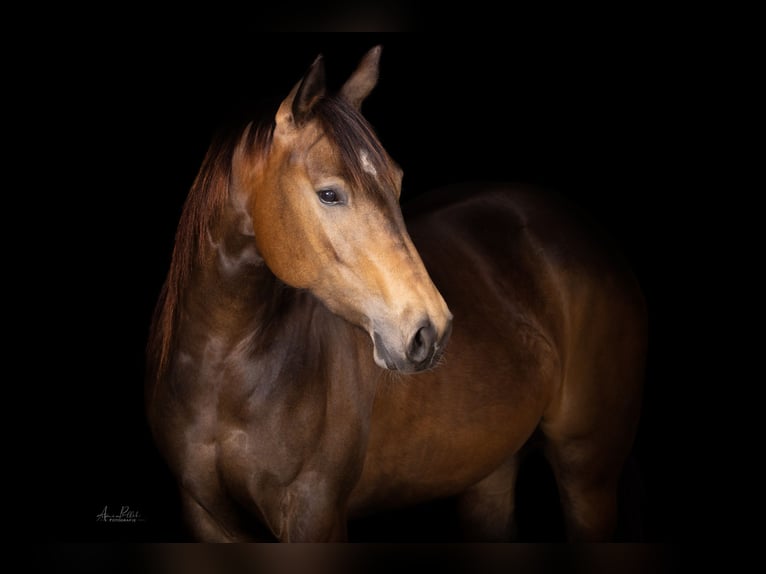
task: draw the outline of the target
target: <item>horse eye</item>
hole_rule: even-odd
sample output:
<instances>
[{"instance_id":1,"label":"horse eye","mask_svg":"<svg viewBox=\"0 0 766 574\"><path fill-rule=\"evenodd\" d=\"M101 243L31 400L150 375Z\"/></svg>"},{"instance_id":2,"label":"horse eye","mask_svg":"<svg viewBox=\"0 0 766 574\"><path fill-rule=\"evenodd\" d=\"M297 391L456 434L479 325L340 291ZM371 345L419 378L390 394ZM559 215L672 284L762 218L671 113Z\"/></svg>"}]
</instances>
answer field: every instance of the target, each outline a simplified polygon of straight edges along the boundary
<instances>
[{"instance_id":1,"label":"horse eye","mask_svg":"<svg viewBox=\"0 0 766 574\"><path fill-rule=\"evenodd\" d=\"M341 200L339 194L335 190L331 189L322 189L317 192L317 194L321 202L327 204L331 205L335 204L340 203Z\"/></svg>"}]
</instances>

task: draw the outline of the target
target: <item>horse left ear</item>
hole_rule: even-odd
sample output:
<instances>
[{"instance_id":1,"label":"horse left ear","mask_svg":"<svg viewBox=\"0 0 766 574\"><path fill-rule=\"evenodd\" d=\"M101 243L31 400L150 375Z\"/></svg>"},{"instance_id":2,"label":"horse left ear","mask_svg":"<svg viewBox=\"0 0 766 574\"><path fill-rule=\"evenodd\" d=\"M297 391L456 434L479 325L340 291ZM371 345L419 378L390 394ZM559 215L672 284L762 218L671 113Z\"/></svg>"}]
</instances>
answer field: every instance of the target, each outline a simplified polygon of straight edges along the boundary
<instances>
[{"instance_id":1,"label":"horse left ear","mask_svg":"<svg viewBox=\"0 0 766 574\"><path fill-rule=\"evenodd\" d=\"M362 103L371 92L377 83L379 75L379 64L382 47L378 45L369 50L362 59L357 68L341 88L339 95L347 101L358 110L361 108Z\"/></svg>"},{"instance_id":2,"label":"horse left ear","mask_svg":"<svg viewBox=\"0 0 766 574\"><path fill-rule=\"evenodd\" d=\"M277 128L286 128L297 127L303 124L310 114L311 110L318 100L326 94L324 61L322 55L319 55L304 76L293 88L289 94L280 105L275 118Z\"/></svg>"}]
</instances>

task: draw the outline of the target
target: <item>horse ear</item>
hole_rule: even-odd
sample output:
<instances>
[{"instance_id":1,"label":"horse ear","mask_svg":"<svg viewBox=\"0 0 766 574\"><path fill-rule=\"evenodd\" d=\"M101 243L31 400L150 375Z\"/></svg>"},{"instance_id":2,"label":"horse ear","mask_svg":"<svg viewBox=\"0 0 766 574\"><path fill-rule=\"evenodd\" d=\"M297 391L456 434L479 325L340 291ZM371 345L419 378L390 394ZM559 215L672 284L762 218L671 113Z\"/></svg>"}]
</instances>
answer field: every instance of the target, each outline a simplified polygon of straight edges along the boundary
<instances>
[{"instance_id":1,"label":"horse ear","mask_svg":"<svg viewBox=\"0 0 766 574\"><path fill-rule=\"evenodd\" d=\"M293 88L280 105L276 115L276 124L278 128L299 126L306 120L315 104L326 93L324 61L322 55L318 55L304 76Z\"/></svg>"},{"instance_id":2,"label":"horse ear","mask_svg":"<svg viewBox=\"0 0 766 574\"><path fill-rule=\"evenodd\" d=\"M362 59L356 69L342 87L339 93L341 97L347 101L358 110L361 108L362 103L371 92L377 83L379 75L379 64L382 47L378 45L368 51Z\"/></svg>"}]
</instances>

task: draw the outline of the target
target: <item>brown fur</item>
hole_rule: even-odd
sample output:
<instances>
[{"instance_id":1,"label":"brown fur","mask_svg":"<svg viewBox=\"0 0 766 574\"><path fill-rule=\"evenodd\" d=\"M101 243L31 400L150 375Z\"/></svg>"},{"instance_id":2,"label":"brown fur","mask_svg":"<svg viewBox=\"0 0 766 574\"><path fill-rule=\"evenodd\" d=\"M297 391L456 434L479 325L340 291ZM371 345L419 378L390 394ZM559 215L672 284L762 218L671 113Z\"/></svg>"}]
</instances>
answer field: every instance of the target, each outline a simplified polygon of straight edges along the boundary
<instances>
[{"instance_id":1,"label":"brown fur","mask_svg":"<svg viewBox=\"0 0 766 574\"><path fill-rule=\"evenodd\" d=\"M187 521L197 540L345 540L347 518L455 495L470 539L499 540L513 536L514 485L521 448L538 429L558 483L570 538L608 541L615 523L617 480L632 443L639 414L646 331L644 303L633 275L607 242L566 203L542 191L516 186L456 186L423 197L410 206L406 224L398 205L401 171L385 152L358 109L377 79L379 49L372 49L337 96L326 96L319 59L265 124L254 124L210 148L184 208L168 277L157 306L148 348L147 411L155 441L178 481ZM336 205L323 205L316 192L330 187L344 200Z\"/></svg>"}]
</instances>

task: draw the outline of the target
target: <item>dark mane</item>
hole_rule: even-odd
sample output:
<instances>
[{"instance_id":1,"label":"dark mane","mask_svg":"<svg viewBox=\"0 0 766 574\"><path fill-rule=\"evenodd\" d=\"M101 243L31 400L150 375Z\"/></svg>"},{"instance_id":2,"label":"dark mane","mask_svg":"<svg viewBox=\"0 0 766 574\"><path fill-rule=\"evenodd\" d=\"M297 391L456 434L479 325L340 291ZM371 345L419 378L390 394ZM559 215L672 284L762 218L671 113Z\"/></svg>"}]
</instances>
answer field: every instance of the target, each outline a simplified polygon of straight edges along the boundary
<instances>
[{"instance_id":1,"label":"dark mane","mask_svg":"<svg viewBox=\"0 0 766 574\"><path fill-rule=\"evenodd\" d=\"M205 251L208 226L220 213L228 197L233 155L244 135L244 152L265 157L269 149L273 133L275 109L264 108L257 119L237 128L227 127L218 133L207 152L185 202L177 229L170 268L153 315L149 339L149 366L155 376L166 370L176 323L177 309L183 292L190 279L194 267ZM383 201L391 201L395 198L384 190L390 190L397 180L394 169L370 124L354 107L339 97L325 97L316 103L312 112L325 134L338 149L344 169L344 176L356 187L366 189ZM381 180L377 183L363 168L358 150L365 150L369 161Z\"/></svg>"},{"instance_id":2,"label":"dark mane","mask_svg":"<svg viewBox=\"0 0 766 574\"><path fill-rule=\"evenodd\" d=\"M156 374L162 373L166 367L176 321L177 308L182 294L191 276L195 264L203 254L209 222L215 219L223 208L229 193L232 159L236 148L244 136L244 146L249 152L265 156L269 148L273 131L273 110L264 110L259 118L239 127L226 126L219 131L208 149L186 199L176 232L170 267L153 315L149 338L149 367L154 369Z\"/></svg>"}]
</instances>

